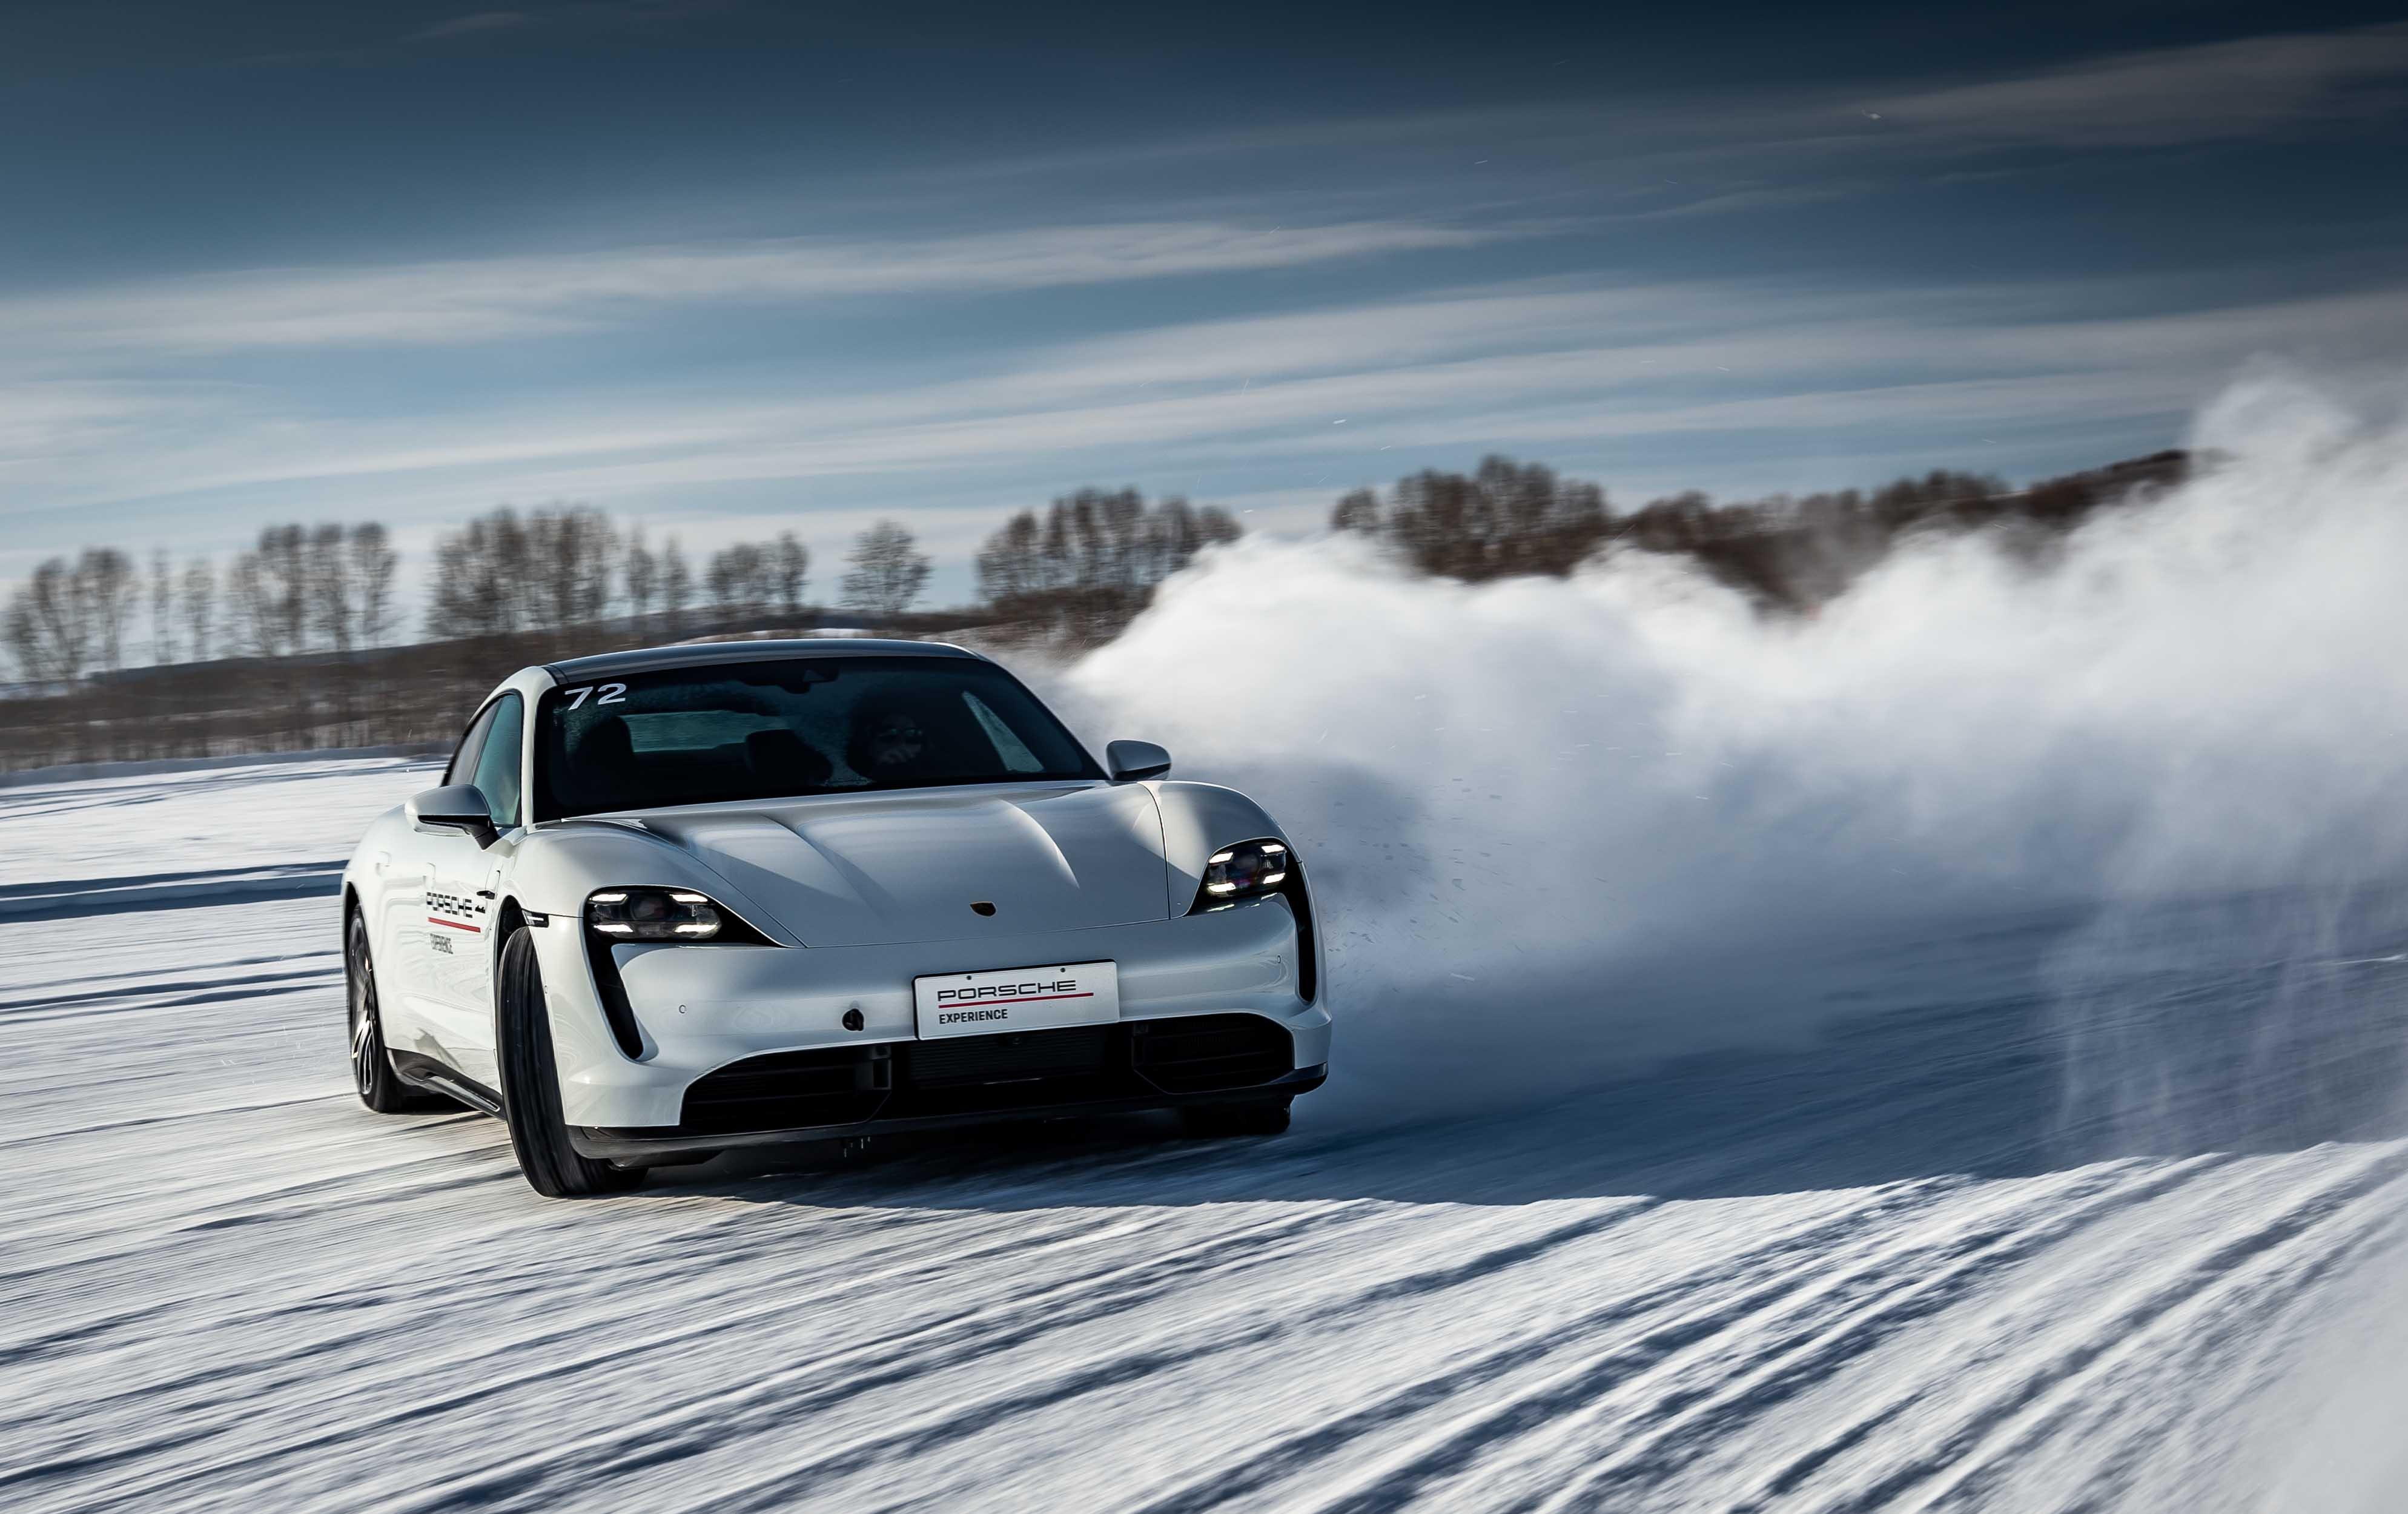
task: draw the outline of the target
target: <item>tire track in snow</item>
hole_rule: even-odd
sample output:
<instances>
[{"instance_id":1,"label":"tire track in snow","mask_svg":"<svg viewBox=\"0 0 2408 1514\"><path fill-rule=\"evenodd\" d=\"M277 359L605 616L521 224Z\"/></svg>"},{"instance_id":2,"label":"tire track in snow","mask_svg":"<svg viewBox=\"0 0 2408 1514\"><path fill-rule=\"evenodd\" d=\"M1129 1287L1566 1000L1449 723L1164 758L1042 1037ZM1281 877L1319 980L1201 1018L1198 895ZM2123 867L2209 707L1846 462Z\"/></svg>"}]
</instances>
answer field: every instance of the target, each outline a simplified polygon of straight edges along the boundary
<instances>
[{"instance_id":1,"label":"tire track in snow","mask_svg":"<svg viewBox=\"0 0 2408 1514\"><path fill-rule=\"evenodd\" d=\"M1511 1395L1493 1414L1509 1420L1566 1380L1583 1380L1604 1364L1659 1358L1718 1330L1820 1265L1825 1247L1869 1232L1869 1226L1927 1209L1959 1192L1954 1183L1932 1181L1878 1190L1838 1214L1801 1225L1732 1255L1702 1258L1665 1280L1564 1320L1552 1321L1546 1330L1482 1352L1437 1373L1392 1390L1369 1406L1278 1440L1236 1465L1220 1467L1140 1507L1139 1514L1195 1514L1247 1499L1309 1471L1325 1458L1383 1428L1407 1425L1448 1401L1491 1387L1517 1371L1545 1367L1561 1354L1578 1354L1572 1366L1554 1371L1537 1386ZM1602 1351L1565 1349L1562 1336L1580 1341L1593 1333L1627 1325L1641 1327ZM1698 1295L1721 1285L1738 1290L1720 1299L1701 1300Z\"/></svg>"},{"instance_id":2,"label":"tire track in snow","mask_svg":"<svg viewBox=\"0 0 2408 1514\"><path fill-rule=\"evenodd\" d=\"M1192 1368L1207 1356L1270 1344L1324 1318L1349 1318L1386 1301L1425 1297L1491 1281L1514 1267L1616 1231L1659 1207L1654 1200L1634 1199L1510 1241L1500 1238L1461 1259L1349 1292L1340 1283L1327 1300L1282 1295L1283 1310L1265 1319L1252 1298L1197 1315L1142 1343L1116 1343L1006 1391L930 1413L869 1439L733 1488L713 1491L710 1508L727 1512L790 1507L825 1483L878 1464L936 1450L956 1440L1000 1427L1014 1417L1162 1373ZM1383 1212L1371 1220L1383 1226L1395 1218Z\"/></svg>"},{"instance_id":3,"label":"tire track in snow","mask_svg":"<svg viewBox=\"0 0 2408 1514\"><path fill-rule=\"evenodd\" d=\"M2279 1318L2315 1299L2319 1288L2343 1285L2345 1270L2378 1257L2397 1254L2408 1230L2401 1212L2396 1208L2336 1239L2290 1273L2252 1279L2229 1293L2210 1294L2203 1307L2216 1314L2212 1329L2152 1327L2145 1334L2147 1345L2167 1344L2167 1355L2184 1364L2265 1340ZM2084 1496L2064 1514L2108 1514L2115 1508L2144 1507L2127 1494L2146 1464L2156 1459L2164 1443L2136 1427L2166 1413L2134 1415L2134 1399L2127 1393L2113 1400L2112 1425L2100 1424L2094 1433L2109 1453L2085 1481ZM2079 1411L2103 1408L2107 1401L2085 1398L2061 1407L2047 1421L2047 1437L2027 1437L2027 1444L2067 1450L2064 1427ZM2104 1370L2166 1367L2170 1362L2144 1358L2136 1350L2102 1365ZM2251 1370L2224 1374L2228 1381L2270 1381L2261 1360Z\"/></svg>"},{"instance_id":4,"label":"tire track in snow","mask_svg":"<svg viewBox=\"0 0 2408 1514\"><path fill-rule=\"evenodd\" d=\"M1752 1490L1731 1502L1732 1514L1796 1508L1801 1490L1828 1466L1867 1445L1917 1407L1927 1406L1932 1382L1916 1377L1899 1384L1884 1384L1885 1396L1873 1405L1854 1408L1844 1422L1820 1435L1814 1444L1788 1456L1779 1465L1752 1479ZM2086 1338L2097 1334L2091 1314L2079 1315L2072 1325L2050 1320L2045 1308L2083 1284L2061 1277L2016 1280L2030 1301L2016 1304L2030 1319L2013 1313L1985 1326L1976 1346L1950 1359L1951 1380L1994 1363L2010 1364L2030 1349L2028 1342L2072 1329ZM2230 1181L2221 1193L2246 1192L2263 1180L2258 1173L2228 1166ZM2341 1185L2354 1191L2365 1177L2363 1168L2357 1178L2344 1174ZM2214 1204L2220 1197L2218 1191L2194 1195L2194 1203ZM2378 1181L2363 1191L2369 1196L2387 1185ZM2370 1167L2381 1165L2380 1155L2370 1158Z\"/></svg>"},{"instance_id":5,"label":"tire track in snow","mask_svg":"<svg viewBox=\"0 0 2408 1514\"><path fill-rule=\"evenodd\" d=\"M337 964L280 972L208 979L188 979L146 985L138 989L119 988L27 1000L0 1001L0 1016L13 1017L21 1023L38 1023L50 1019L72 1018L81 1021L102 1013L196 1007L212 1004L241 1002L271 994L327 987L341 980L343 968Z\"/></svg>"},{"instance_id":6,"label":"tire track in snow","mask_svg":"<svg viewBox=\"0 0 2408 1514\"><path fill-rule=\"evenodd\" d=\"M1760 1332L1787 1316L1798 1317L1788 1339L1809 1338L1829 1318L1815 1306L1834 1297L1850 1300L1849 1284L1864 1283L1885 1297L1919 1285L1929 1263L1946 1264L1995 1243L2011 1249L2009 1260L2097 1220L2172 1192L2219 1159L2201 1159L2175 1170L2091 1169L2053 1185L2052 1205L2036 1207L2031 1193L2002 1196L1996 1230L1985 1230L1950 1213L1936 1235L1914 1226L1886 1225L1849 1251L1820 1251L1791 1273L1743 1292L1706 1315L1676 1321L1648 1350L1617 1344L1582 1358L1523 1393L1442 1426L1379 1464L1299 1505L1324 1514L1354 1514L1402 1507L1440 1479L1458 1478L1498 1456L1517 1460L1581 1435L1594 1418L1628 1405L1624 1418L1639 1430L1708 1391L1682 1388L1690 1370L1713 1383L1702 1364L1719 1348L1732 1348L1740 1364L1761 1361ZM2017 1216L2038 1223L2014 1228ZM1655 1387L1656 1395L1627 1402Z\"/></svg>"},{"instance_id":7,"label":"tire track in snow","mask_svg":"<svg viewBox=\"0 0 2408 1514\"><path fill-rule=\"evenodd\" d=\"M323 1450L340 1440L507 1394L511 1389L570 1370L624 1358L638 1350L677 1345L723 1332L746 1319L782 1314L815 1301L808 1289L781 1294L738 1316L720 1315L630 1340L619 1336L588 1346L566 1361L534 1362L500 1374L467 1374L485 1354L482 1342L455 1341L448 1350L346 1380L347 1393L370 1394L403 1386L429 1371L463 1386L445 1393L412 1400L408 1409L377 1421L352 1421L315 1440L271 1442L254 1455L222 1462L223 1470L253 1471L294 1454ZM241 1390L237 1411L227 1415L225 1427L240 1432L251 1423L261 1402L277 1390L312 1388L312 1372L286 1372L280 1379L244 1380L244 1366L221 1364L204 1380L188 1381L200 1401L189 1409L225 1408L225 1390ZM1008 1232L996 1236L995 1251L1042 1250L1057 1237L1082 1244L1098 1238L1096 1228L1067 1221L1054 1238ZM559 1342L592 1340L592 1319L579 1315L560 1320L552 1331L514 1342L522 1350ZM173 1384L136 1384L93 1407L122 1407L149 1412L160 1407L150 1401ZM288 1352L279 1345L247 1365L256 1372L290 1366ZM684 1279L695 1298L724 1291L724 1282L704 1274ZM488 1176L495 1184L517 1183L516 1173L496 1166ZM124 1489L124 1494L148 1496L164 1490L164 1485ZM723 1216L695 1228L724 1228L730 1218ZM359 1333L366 1339L386 1328L371 1323ZM680 1301L665 1293L656 1303L663 1307ZM916 1263L898 1264L891 1272L906 1272ZM892 1280L873 1274L869 1281Z\"/></svg>"},{"instance_id":8,"label":"tire track in snow","mask_svg":"<svg viewBox=\"0 0 2408 1514\"><path fill-rule=\"evenodd\" d=\"M2021 1442L2039 1439L2048 1420L2100 1363L2138 1350L2148 1341L2148 1331L2165 1323L2183 1307L2256 1264L2272 1263L2286 1245L2314 1236L2316 1227L2408 1174L2408 1150L2386 1150L2366 1161L2353 1174L2257 1222L2243 1235L2226 1237L2171 1278L2151 1284L2069 1349L2058 1351L2009 1393L1991 1402L1918 1463L1832 1507L1833 1514L1855 1514L1897 1504L1916 1484L1937 1478L1941 1485L1915 1500L1915 1507L1931 1508L1977 1490L1982 1474ZM2377 1215L2365 1221L2369 1230L2379 1229L2386 1217Z\"/></svg>"},{"instance_id":9,"label":"tire track in snow","mask_svg":"<svg viewBox=\"0 0 2408 1514\"><path fill-rule=\"evenodd\" d=\"M2042 1211L2035 1225L1971 1230L1949 1248L1950 1259L1936 1271L1908 1277L1858 1307L1844 1307L1828 1319L1809 1317L1799 1331L1732 1373L1712 1375L1710 1389L1677 1390L1631 1416L1633 1439L1612 1441L1613 1450L1567 1475L1549 1495L1521 1507L1535 1514L1611 1507L1679 1472L1698 1449L1737 1432L1747 1420L1856 1358L1907 1323L1955 1305L2003 1269L2058 1245L2109 1216L2185 1186L2225 1161L2196 1159L2171 1171L2157 1171L2135 1190ZM2389 1179L2353 1176L2329 1186L2328 1193L2355 1196ZM2399 1164L2379 1162L2372 1166L2391 1174ZM1555 1428L1569 1434L1577 1427L1568 1421Z\"/></svg>"},{"instance_id":10,"label":"tire track in snow","mask_svg":"<svg viewBox=\"0 0 2408 1514\"><path fill-rule=\"evenodd\" d=\"M513 1388L560 1376L564 1371L624 1361L644 1342L607 1337L565 1362L532 1363L517 1370L478 1377L449 1391L411 1400L405 1408L363 1421L347 1421L300 1440L280 1438L218 1464L217 1471L256 1471L439 1414L506 1397ZM911 1332L941 1348L924 1370L940 1370L958 1357L963 1337L978 1343L999 1322L1006 1328L1031 1328L1028 1314L1042 1315L1049 1307L1060 1305L1084 1278L1074 1278L1045 1291L1051 1297L1040 1300L1006 1299L987 1309L966 1311ZM1239 1251L1273 1235L1326 1223L1327 1215L1285 1216L1190 1242L1171 1257L1154 1259L1153 1266L1174 1261L1195 1262L1215 1252ZM777 1375L780 1380L834 1372L838 1393L861 1379L845 1375L866 1357L885 1351L895 1343L892 1337L800 1362ZM1118 1239L1141 1229L1144 1221L1134 1217L1108 1228L1068 1220L1055 1244L1082 1247ZM670 1332L660 1332L651 1344L674 1345L724 1335L732 1321L716 1315ZM669 1410L653 1433L691 1419L705 1436L724 1426L701 1406L690 1405ZM178 1474L166 1469L154 1479L110 1490L111 1497L136 1499L156 1495L173 1486ZM748 1312L764 1320L792 1314L810 1301L791 1293L765 1300ZM1030 1249L1024 1233L1008 1231L997 1237L997 1251L1019 1251ZM575 1453L580 1442L574 1439L538 1458L548 1475L558 1458ZM567 1322L564 1335L590 1335L594 1321L580 1317ZM850 1279L829 1291L856 1292L860 1281ZM438 1493L431 1507L453 1507ZM407 1495L405 1507L428 1494ZM486 1507L482 1501L471 1498L468 1507ZM246 1417L238 1417L233 1427L239 1430ZM710 1285L724 1290L724 1278ZM412 1364L419 1371L432 1364ZM624 1445L614 1435L609 1444Z\"/></svg>"},{"instance_id":11,"label":"tire track in snow","mask_svg":"<svg viewBox=\"0 0 2408 1514\"><path fill-rule=\"evenodd\" d=\"M442 1489L390 1507L421 1511L491 1507L482 1494L508 1490L512 1503L536 1503L599 1479L709 1450L724 1437L778 1429L799 1416L868 1391L942 1373L966 1360L1018 1345L1077 1323L1110 1318L1133 1302L1172 1291L1175 1285L1251 1266L1271 1244L1301 1242L1341 1221L1366 1220L1365 1207L1350 1204L1285 1214L1184 1242L1167 1252L1131 1259L1100 1274L1072 1277L910 1330L785 1368L743 1386L684 1403L648 1427L649 1445L631 1452L619 1437L583 1437L527 1461L491 1469L466 1485Z\"/></svg>"}]
</instances>

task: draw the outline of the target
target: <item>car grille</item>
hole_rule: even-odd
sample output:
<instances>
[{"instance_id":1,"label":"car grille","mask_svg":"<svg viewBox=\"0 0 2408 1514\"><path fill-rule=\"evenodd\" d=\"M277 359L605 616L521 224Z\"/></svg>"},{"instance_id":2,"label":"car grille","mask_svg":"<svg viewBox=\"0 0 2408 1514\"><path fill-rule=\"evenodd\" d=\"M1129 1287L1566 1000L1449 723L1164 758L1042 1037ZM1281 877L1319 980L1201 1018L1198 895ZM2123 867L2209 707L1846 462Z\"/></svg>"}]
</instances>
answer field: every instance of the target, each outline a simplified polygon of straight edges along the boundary
<instances>
[{"instance_id":1,"label":"car grille","mask_svg":"<svg viewBox=\"0 0 2408 1514\"><path fill-rule=\"evenodd\" d=\"M751 1058L714 1071L688 1088L681 1128L690 1134L722 1134L850 1125L876 1120L990 1113L1145 1097L1153 1093L1189 1094L1239 1090L1272 1081L1293 1069L1293 1042L1285 1028L1260 1015L1228 1014L1139 1022L780 1053Z\"/></svg>"},{"instance_id":2,"label":"car grille","mask_svg":"<svg viewBox=\"0 0 2408 1514\"><path fill-rule=\"evenodd\" d=\"M907 1047L910 1083L921 1089L1068 1077L1091 1077L1104 1074L1110 1065L1114 1027L1102 1025L1004 1035L968 1036L914 1043Z\"/></svg>"}]
</instances>

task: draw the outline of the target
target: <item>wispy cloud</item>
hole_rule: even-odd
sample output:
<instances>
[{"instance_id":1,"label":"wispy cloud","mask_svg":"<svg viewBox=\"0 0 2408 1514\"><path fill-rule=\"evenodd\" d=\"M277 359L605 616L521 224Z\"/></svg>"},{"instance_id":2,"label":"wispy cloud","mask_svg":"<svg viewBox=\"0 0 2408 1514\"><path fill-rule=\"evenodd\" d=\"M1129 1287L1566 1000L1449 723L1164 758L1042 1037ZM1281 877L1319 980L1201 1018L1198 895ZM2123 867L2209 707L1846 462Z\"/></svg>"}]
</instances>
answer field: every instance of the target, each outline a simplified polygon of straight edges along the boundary
<instances>
[{"instance_id":1,"label":"wispy cloud","mask_svg":"<svg viewBox=\"0 0 2408 1514\"><path fill-rule=\"evenodd\" d=\"M0 326L22 362L39 352L87 354L110 350L188 353L248 349L476 343L596 329L679 305L774 303L886 295L989 293L1256 271L1498 242L1525 233L1512 226L1471 229L1401 221L1261 228L1224 222L1152 222L1045 228L913 241L803 239L341 269L288 269L200 278L0 303Z\"/></svg>"},{"instance_id":2,"label":"wispy cloud","mask_svg":"<svg viewBox=\"0 0 2408 1514\"><path fill-rule=\"evenodd\" d=\"M540 27L548 32L624 32L665 27L740 9L743 0L579 0L575 4L545 6L529 9L489 10L464 14L412 34L410 41L432 41Z\"/></svg>"},{"instance_id":3,"label":"wispy cloud","mask_svg":"<svg viewBox=\"0 0 2408 1514\"><path fill-rule=\"evenodd\" d=\"M413 35L413 40L434 40L526 28L533 23L533 18L524 11L496 10L466 14L430 26Z\"/></svg>"},{"instance_id":4,"label":"wispy cloud","mask_svg":"<svg viewBox=\"0 0 2408 1514\"><path fill-rule=\"evenodd\" d=\"M2037 146L2086 150L2253 140L2344 129L2408 113L2408 22L2328 32L2269 35L2207 44L2101 55L2028 72L1854 88L1807 81L1726 94L1638 91L1511 105L1275 121L1217 131L1144 136L1059 150L951 164L940 172L949 182L1144 174L1195 162L1258 161L1268 167L1341 151L1354 163L1410 164L1414 194L1434 179L1455 184L1474 165L1496 179L1578 166L1640 181L1664 204L1619 216L1655 219L1813 202L1876 192L1884 181L1868 167L1906 164L1975 146Z\"/></svg>"},{"instance_id":5,"label":"wispy cloud","mask_svg":"<svg viewBox=\"0 0 2408 1514\"><path fill-rule=\"evenodd\" d=\"M314 419L255 393L223 393L217 407L163 414L141 450L128 451L70 395L1 478L58 506L223 495L337 499L356 509L454 515L506 498L589 497L629 511L720 510L748 488L857 509L970 495L993 509L1093 478L1185 488L1231 465L1280 478L1358 480L1369 459L1377 478L1502 446L1594 466L1640 446L1691 455L1684 480L1713 485L1764 472L1734 462L1898 447L1900 435L1942 441L1976 426L2080 432L2181 413L2236 365L2261 352L2361 357L2408 340L2408 287L2317 299L2166 312L2150 318L2028 320L2033 303L2073 308L2096 289L1864 294L1701 282L1562 290L1508 290L1168 328L1130 336L1024 350L985 375L882 390L772 399L765 391L675 396L632 391L486 413ZM1789 482L1833 481L1792 466Z\"/></svg>"},{"instance_id":6,"label":"wispy cloud","mask_svg":"<svg viewBox=\"0 0 2408 1514\"><path fill-rule=\"evenodd\" d=\"M2408 23L2344 31L2274 36L2105 57L2032 75L1900 94L1874 102L1868 109L1901 128L1987 141L2080 148L2146 147L2258 138L2391 115L2408 105Z\"/></svg>"}]
</instances>

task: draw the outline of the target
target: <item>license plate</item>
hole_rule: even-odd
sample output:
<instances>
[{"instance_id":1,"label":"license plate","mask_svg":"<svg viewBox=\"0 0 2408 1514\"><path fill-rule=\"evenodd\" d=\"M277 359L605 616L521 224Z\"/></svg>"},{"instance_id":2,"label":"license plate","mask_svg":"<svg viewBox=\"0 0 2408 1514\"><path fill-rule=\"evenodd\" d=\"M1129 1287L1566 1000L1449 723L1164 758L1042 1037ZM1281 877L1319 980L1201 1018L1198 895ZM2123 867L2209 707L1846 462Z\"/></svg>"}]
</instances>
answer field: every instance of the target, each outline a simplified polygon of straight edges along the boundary
<instances>
[{"instance_id":1,"label":"license plate","mask_svg":"<svg viewBox=\"0 0 2408 1514\"><path fill-rule=\"evenodd\" d=\"M918 1034L923 1039L1047 1029L1116 1021L1119 1017L1116 964L1102 962L921 977L913 980Z\"/></svg>"}]
</instances>

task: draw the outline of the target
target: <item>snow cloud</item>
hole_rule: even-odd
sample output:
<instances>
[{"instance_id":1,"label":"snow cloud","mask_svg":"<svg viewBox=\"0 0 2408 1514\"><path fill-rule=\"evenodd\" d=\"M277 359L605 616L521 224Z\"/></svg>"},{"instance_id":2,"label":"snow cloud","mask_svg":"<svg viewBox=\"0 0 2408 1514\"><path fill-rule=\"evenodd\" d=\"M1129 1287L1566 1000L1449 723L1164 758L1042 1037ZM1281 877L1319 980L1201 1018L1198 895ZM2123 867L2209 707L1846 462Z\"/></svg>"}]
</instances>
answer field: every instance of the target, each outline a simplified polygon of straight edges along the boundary
<instances>
[{"instance_id":1,"label":"snow cloud","mask_svg":"<svg viewBox=\"0 0 2408 1514\"><path fill-rule=\"evenodd\" d=\"M1339 1007L1365 1065L1460 1091L1498 1060L1495 1016L1511 1012L1517 1054L1498 1083L1527 1096L1532 1035L1565 1081L1635 1055L1810 1029L1816 1011L1790 983L1789 954L1949 917L2055 907L2134 908L2193 893L2351 886L2408 865L2407 602L2396 576L2408 552L2408 432L2394 391L2372 395L2272 372L2238 384L2200 415L2192 442L2214 464L2189 485L2149 507L2103 514L2042 561L1982 536L1931 541L1902 553L1809 621L1766 620L1725 590L1633 554L1570 580L1523 579L1473 587L1412 578L1347 543L1242 544L1168 586L1156 608L1071 674L1093 735L1163 739L1189 777L1228 780L1264 797L1297 833L1308 869L1328 899Z\"/></svg>"}]
</instances>

